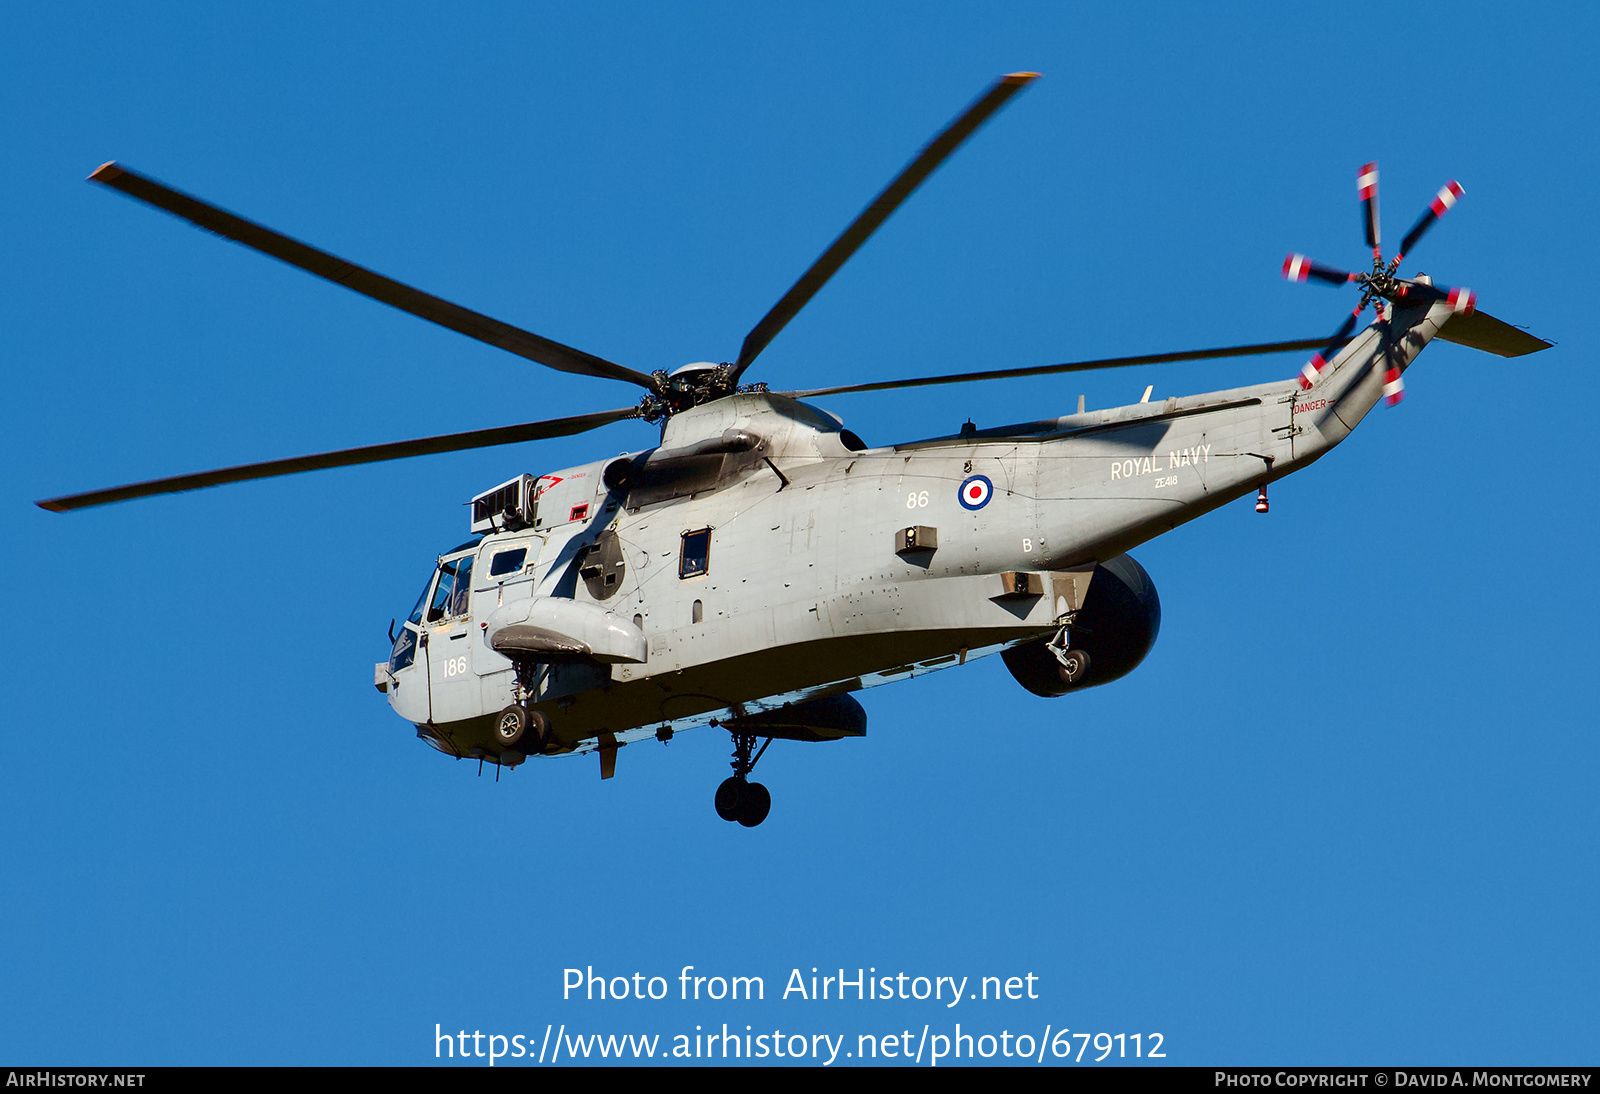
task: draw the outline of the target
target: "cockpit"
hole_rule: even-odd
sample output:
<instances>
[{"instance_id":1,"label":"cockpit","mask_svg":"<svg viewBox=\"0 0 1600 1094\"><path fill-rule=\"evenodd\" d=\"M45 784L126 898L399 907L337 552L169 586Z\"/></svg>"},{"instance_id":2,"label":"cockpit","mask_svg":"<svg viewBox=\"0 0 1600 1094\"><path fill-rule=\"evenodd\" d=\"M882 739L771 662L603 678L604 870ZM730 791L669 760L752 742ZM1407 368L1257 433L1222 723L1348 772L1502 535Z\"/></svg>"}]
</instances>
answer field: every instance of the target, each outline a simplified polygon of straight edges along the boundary
<instances>
[{"instance_id":1,"label":"cockpit","mask_svg":"<svg viewBox=\"0 0 1600 1094\"><path fill-rule=\"evenodd\" d=\"M427 625L464 617L468 614L472 570L477 543L472 541L441 557L426 582L414 608L395 639L389 664L390 674L397 673L414 663L422 628Z\"/></svg>"}]
</instances>

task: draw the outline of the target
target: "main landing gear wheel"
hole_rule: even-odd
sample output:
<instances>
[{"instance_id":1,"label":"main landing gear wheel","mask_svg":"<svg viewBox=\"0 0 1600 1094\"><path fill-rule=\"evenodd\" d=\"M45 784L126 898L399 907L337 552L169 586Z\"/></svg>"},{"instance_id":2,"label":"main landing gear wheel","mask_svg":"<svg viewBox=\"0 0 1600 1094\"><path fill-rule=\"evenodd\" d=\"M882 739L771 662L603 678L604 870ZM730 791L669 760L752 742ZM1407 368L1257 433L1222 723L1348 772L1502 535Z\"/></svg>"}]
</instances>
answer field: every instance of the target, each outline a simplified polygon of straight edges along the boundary
<instances>
[{"instance_id":1,"label":"main landing gear wheel","mask_svg":"<svg viewBox=\"0 0 1600 1094\"><path fill-rule=\"evenodd\" d=\"M744 787L748 785L744 780L734 777L730 777L720 784L716 792L714 802L716 811L721 819L731 822L739 820L739 806Z\"/></svg>"},{"instance_id":2,"label":"main landing gear wheel","mask_svg":"<svg viewBox=\"0 0 1600 1094\"><path fill-rule=\"evenodd\" d=\"M750 782L738 777L729 777L719 786L715 796L715 807L719 817L730 822L736 821L746 827L754 827L762 823L769 814L771 806L771 796L764 784Z\"/></svg>"},{"instance_id":3,"label":"main landing gear wheel","mask_svg":"<svg viewBox=\"0 0 1600 1094\"><path fill-rule=\"evenodd\" d=\"M744 827L754 827L762 823L769 814L771 806L771 795L762 783L746 783L739 797L737 821Z\"/></svg>"},{"instance_id":4,"label":"main landing gear wheel","mask_svg":"<svg viewBox=\"0 0 1600 1094\"><path fill-rule=\"evenodd\" d=\"M735 731L733 735L735 750L732 765L735 774L721 783L717 789L714 802L717 814L726 821L735 821L746 827L755 827L765 820L771 809L771 796L764 784L748 782L747 776L766 747L752 757L756 737L752 734Z\"/></svg>"},{"instance_id":5,"label":"main landing gear wheel","mask_svg":"<svg viewBox=\"0 0 1600 1094\"><path fill-rule=\"evenodd\" d=\"M497 718L493 733L495 744L503 750L518 745L526 738L527 746L522 751L538 751L543 742L547 724L543 715L520 705L513 705L504 709Z\"/></svg>"}]
</instances>

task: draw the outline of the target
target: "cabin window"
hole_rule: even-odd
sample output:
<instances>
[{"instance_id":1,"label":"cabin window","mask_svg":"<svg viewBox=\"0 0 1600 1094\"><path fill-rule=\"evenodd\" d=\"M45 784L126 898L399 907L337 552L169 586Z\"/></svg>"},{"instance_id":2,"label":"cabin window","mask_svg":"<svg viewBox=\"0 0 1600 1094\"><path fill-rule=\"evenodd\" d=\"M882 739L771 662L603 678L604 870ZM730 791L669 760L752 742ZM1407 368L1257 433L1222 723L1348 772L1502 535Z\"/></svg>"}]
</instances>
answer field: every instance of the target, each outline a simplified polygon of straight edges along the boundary
<instances>
[{"instance_id":1,"label":"cabin window","mask_svg":"<svg viewBox=\"0 0 1600 1094\"><path fill-rule=\"evenodd\" d=\"M704 614L702 601L697 599L693 602L692 609L692 622L697 624L703 621Z\"/></svg>"},{"instance_id":2,"label":"cabin window","mask_svg":"<svg viewBox=\"0 0 1600 1094\"><path fill-rule=\"evenodd\" d=\"M520 569L526 560L527 546L501 551L492 556L490 571L490 577L497 577L512 573Z\"/></svg>"},{"instance_id":3,"label":"cabin window","mask_svg":"<svg viewBox=\"0 0 1600 1094\"><path fill-rule=\"evenodd\" d=\"M709 552L711 529L707 528L683 533L680 560L680 579L701 576L708 572Z\"/></svg>"}]
</instances>

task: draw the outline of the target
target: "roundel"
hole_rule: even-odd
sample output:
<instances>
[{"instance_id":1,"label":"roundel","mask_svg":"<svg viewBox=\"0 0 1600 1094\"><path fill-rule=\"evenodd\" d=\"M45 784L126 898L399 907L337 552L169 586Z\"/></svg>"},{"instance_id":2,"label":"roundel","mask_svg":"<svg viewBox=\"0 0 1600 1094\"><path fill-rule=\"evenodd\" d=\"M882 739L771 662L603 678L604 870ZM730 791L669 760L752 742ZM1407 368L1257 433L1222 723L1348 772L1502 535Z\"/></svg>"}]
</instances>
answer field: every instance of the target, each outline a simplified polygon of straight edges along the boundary
<instances>
[{"instance_id":1,"label":"roundel","mask_svg":"<svg viewBox=\"0 0 1600 1094\"><path fill-rule=\"evenodd\" d=\"M974 511L984 507L990 500L992 493L992 482L984 475L973 475L966 479L959 488L958 499L963 508Z\"/></svg>"}]
</instances>

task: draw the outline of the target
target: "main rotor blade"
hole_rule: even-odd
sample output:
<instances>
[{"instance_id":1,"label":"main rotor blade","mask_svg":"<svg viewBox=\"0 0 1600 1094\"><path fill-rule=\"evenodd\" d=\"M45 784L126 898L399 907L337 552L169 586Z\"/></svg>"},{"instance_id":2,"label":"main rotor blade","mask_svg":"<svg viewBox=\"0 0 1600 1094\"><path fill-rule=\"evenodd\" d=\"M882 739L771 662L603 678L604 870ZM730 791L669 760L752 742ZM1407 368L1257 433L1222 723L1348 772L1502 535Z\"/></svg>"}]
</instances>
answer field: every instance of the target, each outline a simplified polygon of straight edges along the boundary
<instances>
[{"instance_id":1,"label":"main rotor blade","mask_svg":"<svg viewBox=\"0 0 1600 1094\"><path fill-rule=\"evenodd\" d=\"M781 393L797 399L842 394L1011 378L1152 364L1258 355L1321 348L1327 343L1326 337L1291 341L1083 361L1050 365L992 370Z\"/></svg>"},{"instance_id":2,"label":"main rotor blade","mask_svg":"<svg viewBox=\"0 0 1600 1094\"><path fill-rule=\"evenodd\" d=\"M167 186L113 162L98 168L89 178L187 220L200 227L391 306L538 363L565 372L625 381L650 389L655 385L649 376L438 298L295 240Z\"/></svg>"},{"instance_id":3,"label":"main rotor blade","mask_svg":"<svg viewBox=\"0 0 1600 1094\"><path fill-rule=\"evenodd\" d=\"M640 416L636 406L583 415L416 439L265 462L178 476L35 502L42 508L57 512L87 508L110 503L225 484L332 468L493 446L570 435Z\"/></svg>"},{"instance_id":4,"label":"main rotor blade","mask_svg":"<svg viewBox=\"0 0 1600 1094\"><path fill-rule=\"evenodd\" d=\"M871 202L747 335L734 369L735 381L783 328L898 207L953 152L1017 92L1038 78L1039 73L1023 72L1004 75L924 148L913 161Z\"/></svg>"}]
</instances>

